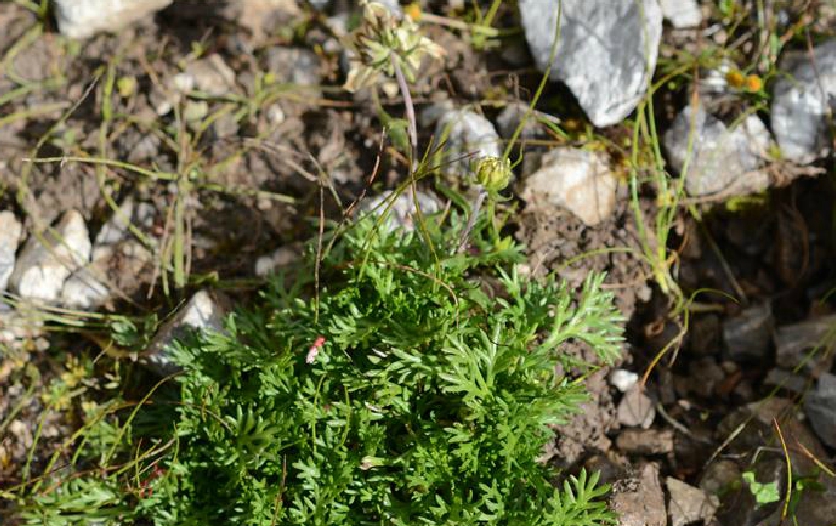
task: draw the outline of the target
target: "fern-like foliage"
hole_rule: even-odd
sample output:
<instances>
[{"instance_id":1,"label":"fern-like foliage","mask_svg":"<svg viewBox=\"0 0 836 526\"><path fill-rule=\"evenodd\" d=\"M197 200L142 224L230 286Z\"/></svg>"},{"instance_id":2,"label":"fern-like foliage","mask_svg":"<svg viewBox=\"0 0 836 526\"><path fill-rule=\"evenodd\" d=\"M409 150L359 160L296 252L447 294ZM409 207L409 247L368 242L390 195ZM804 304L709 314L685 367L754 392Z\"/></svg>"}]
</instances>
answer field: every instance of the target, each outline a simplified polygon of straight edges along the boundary
<instances>
[{"instance_id":1,"label":"fern-like foliage","mask_svg":"<svg viewBox=\"0 0 836 526\"><path fill-rule=\"evenodd\" d=\"M315 291L313 264L290 279L278 278L264 294L260 305L243 307L229 319L226 334L209 334L178 346L176 358L185 370L177 379L179 399L142 408L123 436L121 469L93 469L98 457L92 449L79 463L79 473L26 500L30 523L54 525L87 524L97 517L110 524L201 525L362 525L429 526L473 524L587 526L614 522L601 499L607 490L584 473L556 488L550 483L559 475L535 460L554 435L549 425L565 421L586 397L581 380L556 376L556 364L565 361L561 346L569 339L587 342L605 363L617 357L621 338L620 319L598 276L591 276L578 294L551 279L538 283L520 275L515 265L523 259L518 246L489 243L476 227L469 252L456 253L462 222L453 217L452 226L428 217L418 233L387 232L368 218L337 240L321 262L321 286Z\"/></svg>"}]
</instances>

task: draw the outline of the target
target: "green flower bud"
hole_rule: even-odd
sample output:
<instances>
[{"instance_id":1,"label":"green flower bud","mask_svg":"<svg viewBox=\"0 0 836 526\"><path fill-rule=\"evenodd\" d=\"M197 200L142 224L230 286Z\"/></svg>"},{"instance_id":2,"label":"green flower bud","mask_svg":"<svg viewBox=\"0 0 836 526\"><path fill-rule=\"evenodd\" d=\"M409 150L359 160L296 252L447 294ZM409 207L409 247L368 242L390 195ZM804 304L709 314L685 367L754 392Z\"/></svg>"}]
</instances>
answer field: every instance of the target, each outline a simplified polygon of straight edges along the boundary
<instances>
[{"instance_id":1,"label":"green flower bud","mask_svg":"<svg viewBox=\"0 0 836 526\"><path fill-rule=\"evenodd\" d=\"M478 160L477 173L477 182L484 187L486 191L493 193L501 191L508 186L511 176L511 169L510 162L507 158L493 157L486 157Z\"/></svg>"}]
</instances>

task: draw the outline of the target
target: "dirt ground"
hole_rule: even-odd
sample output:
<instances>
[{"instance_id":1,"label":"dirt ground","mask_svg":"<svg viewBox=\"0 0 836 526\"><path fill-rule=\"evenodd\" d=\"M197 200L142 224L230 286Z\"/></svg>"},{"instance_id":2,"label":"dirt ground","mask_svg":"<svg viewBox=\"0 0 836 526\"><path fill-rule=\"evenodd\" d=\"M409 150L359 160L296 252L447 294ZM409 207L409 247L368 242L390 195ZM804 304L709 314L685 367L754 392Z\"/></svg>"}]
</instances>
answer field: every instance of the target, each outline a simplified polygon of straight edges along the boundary
<instances>
[{"instance_id":1,"label":"dirt ground","mask_svg":"<svg viewBox=\"0 0 836 526\"><path fill-rule=\"evenodd\" d=\"M347 206L365 192L375 194L400 184L408 162L383 136L384 118L367 95L345 92L338 37L326 15L308 7L265 15L185 1L118 33L74 41L60 37L51 19L43 22L20 2L3 2L0 9L0 210L13 210L29 237L73 209L81 213L93 238L125 200L149 205L137 226L157 246L169 246L182 220L188 276L183 288L156 262L123 257L109 263L105 275L117 294L95 312L164 318L194 292L207 286L223 289L235 302L248 302L265 280L256 273L256 260L284 246L290 252L317 234L321 217L340 221ZM628 425L619 413L628 396L612 385L613 368L602 368L588 379L592 396L576 419L559 429L551 460L571 470L584 466L600 469L619 495L645 491L648 464L658 473L704 489L718 459L746 470L741 454L748 447L776 448L774 429L758 420L728 442L752 403L771 397L784 403L775 415L795 415L803 392L776 387L769 375L776 367L774 335L778 329L833 313L834 195L831 158L816 163L825 175L798 178L738 206L694 201L676 211L667 242L671 274L689 308L684 310L654 280L653 270L643 254L656 239L643 237L639 225L653 233L659 198L653 184L640 184L637 202L631 199L628 176L621 179L615 214L592 228L564 209L528 206L518 195L528 164L519 164L506 230L526 245L531 271L538 276L553 271L576 287L589 271L607 271L606 283L627 321L628 342L619 369L649 375L643 394L652 404L651 425ZM81 423L84 412L70 393L84 388L105 398L112 387L97 358L107 354L95 316L75 312L29 320L32 336L0 356L0 490L42 471ZM500 8L496 25L509 31L494 45L476 48L465 31L438 23L421 23L427 35L448 51L443 63L421 75L412 92L418 114L440 99L474 107L494 122L505 107L530 100L540 78L527 51L513 7ZM548 84L537 109L560 117L564 136L537 123L531 153L556 146L584 144L593 135L600 144L617 144L633 132L629 123L594 131L564 87ZM759 354L735 353L731 334L742 314L769 305L767 341ZM775 510L754 507L739 487L736 499L722 499L718 524L750 524ZM686 82L673 83L655 96L660 126L667 126L689 95ZM700 48L698 35L665 27L662 46ZM184 70L192 73L205 97L181 97L174 88ZM446 2L422 2L422 11L441 17L465 19L470 10L449 11ZM383 95L383 109L392 116L403 116L403 100ZM823 464L832 466L833 453L809 436ZM419 143L427 144L436 128L419 120ZM801 381L814 380L832 361L802 371ZM606 149L615 166L624 162L622 150ZM811 435L806 423L797 422L796 438ZM142 372L126 379L142 386ZM73 158L35 163L31 158ZM377 162L377 179L368 184Z\"/></svg>"}]
</instances>

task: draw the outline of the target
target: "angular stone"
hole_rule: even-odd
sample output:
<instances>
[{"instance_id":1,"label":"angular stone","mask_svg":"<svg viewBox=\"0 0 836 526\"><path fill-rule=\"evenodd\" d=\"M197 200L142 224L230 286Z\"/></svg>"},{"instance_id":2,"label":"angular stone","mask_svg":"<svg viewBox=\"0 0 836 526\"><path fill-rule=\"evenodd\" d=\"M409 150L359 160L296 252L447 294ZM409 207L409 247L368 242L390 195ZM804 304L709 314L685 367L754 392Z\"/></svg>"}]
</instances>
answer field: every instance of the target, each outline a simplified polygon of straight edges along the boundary
<instances>
[{"instance_id":1,"label":"angular stone","mask_svg":"<svg viewBox=\"0 0 836 526\"><path fill-rule=\"evenodd\" d=\"M306 49L282 47L270 47L266 53L267 70L276 77L276 82L308 86L320 84L321 59L313 52Z\"/></svg>"},{"instance_id":2,"label":"angular stone","mask_svg":"<svg viewBox=\"0 0 836 526\"><path fill-rule=\"evenodd\" d=\"M619 423L624 426L640 426L645 429L649 428L655 417L655 408L652 400L644 393L642 385L634 385L624 396L618 406L617 411L617 418Z\"/></svg>"},{"instance_id":3,"label":"angular stone","mask_svg":"<svg viewBox=\"0 0 836 526\"><path fill-rule=\"evenodd\" d=\"M186 65L184 73L191 77L194 87L198 90L213 96L220 96L228 94L234 91L236 82L235 72L225 63L220 55L213 53L207 57L191 62Z\"/></svg>"},{"instance_id":4,"label":"angular stone","mask_svg":"<svg viewBox=\"0 0 836 526\"><path fill-rule=\"evenodd\" d=\"M5 291L8 281L13 271L15 262L15 256L22 232L22 225L11 211L2 211L0 214L0 293Z\"/></svg>"},{"instance_id":5,"label":"angular stone","mask_svg":"<svg viewBox=\"0 0 836 526\"><path fill-rule=\"evenodd\" d=\"M668 454L673 452L674 448L674 433L672 429L659 430L655 429L625 429L620 432L616 439L616 448L623 453L628 454L646 455L653 454Z\"/></svg>"},{"instance_id":6,"label":"angular stone","mask_svg":"<svg viewBox=\"0 0 836 526\"><path fill-rule=\"evenodd\" d=\"M822 442L831 447L836 447L836 375L824 372L819 378L815 390L807 394L804 400L804 409L813 429Z\"/></svg>"},{"instance_id":7,"label":"angular stone","mask_svg":"<svg viewBox=\"0 0 836 526\"><path fill-rule=\"evenodd\" d=\"M612 215L615 209L617 181L610 169L607 159L601 153L571 148L556 148L543 155L540 169L526 179L521 196L529 205L537 206L538 203L549 203L567 209L589 226L594 226Z\"/></svg>"},{"instance_id":8,"label":"angular stone","mask_svg":"<svg viewBox=\"0 0 836 526\"><path fill-rule=\"evenodd\" d=\"M671 167L681 174L684 169L686 191L693 196L715 196L732 197L762 191L768 187L770 180L767 172L759 170L765 163L769 146L769 132L756 115L748 115L737 125L729 129L723 122L708 114L700 106L695 113L689 105L676 118L672 126L663 137Z\"/></svg>"},{"instance_id":9,"label":"angular stone","mask_svg":"<svg viewBox=\"0 0 836 526\"><path fill-rule=\"evenodd\" d=\"M766 359L772 337L773 325L772 310L770 304L768 302L747 308L736 317L725 320L723 330L724 343L730 359L737 361L754 361Z\"/></svg>"},{"instance_id":10,"label":"angular stone","mask_svg":"<svg viewBox=\"0 0 836 526\"><path fill-rule=\"evenodd\" d=\"M709 523L714 517L719 505L719 498L707 495L702 489L691 486L675 478L667 477L666 484L669 494L669 501L668 508L672 526L683 526L702 520L704 525Z\"/></svg>"},{"instance_id":11,"label":"angular stone","mask_svg":"<svg viewBox=\"0 0 836 526\"><path fill-rule=\"evenodd\" d=\"M775 333L776 361L779 366L788 369L792 369L806 361L806 369L829 370L833 359L832 349L835 343L834 338L827 338L828 333L836 327L836 315L830 315L803 321L799 323L779 327ZM809 354L818 347L816 357L811 360Z\"/></svg>"},{"instance_id":12,"label":"angular stone","mask_svg":"<svg viewBox=\"0 0 836 526\"><path fill-rule=\"evenodd\" d=\"M71 38L85 38L104 31L115 31L171 4L172 0L54 0L56 18L59 30L62 34Z\"/></svg>"},{"instance_id":13,"label":"angular stone","mask_svg":"<svg viewBox=\"0 0 836 526\"><path fill-rule=\"evenodd\" d=\"M600 127L615 124L630 114L643 96L655 67L662 30L662 13L657 0L614 2L606 0L521 0L519 4L524 32L536 64L542 72L547 68L555 36L559 6L561 6L559 39L550 75L553 80L563 81L573 93L593 124Z\"/></svg>"},{"instance_id":14,"label":"angular stone","mask_svg":"<svg viewBox=\"0 0 836 526\"><path fill-rule=\"evenodd\" d=\"M142 357L147 366L161 376L166 376L177 372L179 368L172 359L171 348L174 342L186 338L193 332L223 331L226 317L231 310L231 302L227 297L218 292L212 291L199 291L183 306L160 328L144 353Z\"/></svg>"},{"instance_id":15,"label":"angular stone","mask_svg":"<svg viewBox=\"0 0 836 526\"><path fill-rule=\"evenodd\" d=\"M77 210L67 211L55 229L45 232L38 236L32 234L15 265L15 269L10 279L10 288L25 299L48 301L54 301L58 299L64 283L70 274L88 262L90 257L91 245L84 219ZM39 238L45 241L45 246Z\"/></svg>"},{"instance_id":16,"label":"angular stone","mask_svg":"<svg viewBox=\"0 0 836 526\"><path fill-rule=\"evenodd\" d=\"M637 478L618 480L613 486L610 501L610 508L618 514L619 526L666 526L667 520L664 498L659 478L659 468L657 464L646 464L641 468Z\"/></svg>"},{"instance_id":17,"label":"angular stone","mask_svg":"<svg viewBox=\"0 0 836 526\"><path fill-rule=\"evenodd\" d=\"M808 162L817 157L827 155L831 150L828 114L834 110L836 93L836 39L832 39L812 49L812 54L805 50L787 52L781 60L770 111L771 125L783 157L799 162Z\"/></svg>"}]
</instances>

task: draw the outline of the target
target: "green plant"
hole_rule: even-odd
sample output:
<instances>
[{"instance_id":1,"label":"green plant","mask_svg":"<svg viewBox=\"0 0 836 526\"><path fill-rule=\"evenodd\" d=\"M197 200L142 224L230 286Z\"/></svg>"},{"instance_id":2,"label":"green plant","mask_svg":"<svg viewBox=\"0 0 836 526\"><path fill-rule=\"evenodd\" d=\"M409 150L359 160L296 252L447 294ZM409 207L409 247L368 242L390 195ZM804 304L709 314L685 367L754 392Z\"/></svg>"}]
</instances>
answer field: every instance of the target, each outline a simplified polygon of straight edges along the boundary
<instances>
[{"instance_id":1,"label":"green plant","mask_svg":"<svg viewBox=\"0 0 836 526\"><path fill-rule=\"evenodd\" d=\"M610 294L600 290L601 276L591 276L577 296L551 278L542 282L523 277L514 264L523 260L519 246L498 247L488 239L486 219L482 216L470 233L470 249L460 254L456 248L467 221L454 211L450 216L427 216L423 234L378 228L372 217L365 217L332 243L319 260L311 255L309 265L320 265L320 281L307 268L292 278L276 278L258 305L240 310L229 318L226 332L203 335L178 345L174 356L184 371L170 382L163 381L138 402L120 410L109 407L80 433L73 465L48 475L41 488L22 497L25 518L32 524L60 525L87 524L99 518L110 524L392 524L401 525L526 524L590 526L615 522L601 498L607 490L584 472L555 488L558 472L536 460L554 433L549 425L563 422L585 398L583 377L592 367L561 351L567 340L586 342L604 363L620 354L620 315L613 308ZM572 375L555 373L557 363Z\"/></svg>"},{"instance_id":2,"label":"green plant","mask_svg":"<svg viewBox=\"0 0 836 526\"><path fill-rule=\"evenodd\" d=\"M755 473L752 471L747 471L743 473L742 478L747 484L752 494L755 498L758 506L774 503L780 501L780 494L777 481L774 480L765 484L758 482L755 478Z\"/></svg>"}]
</instances>

